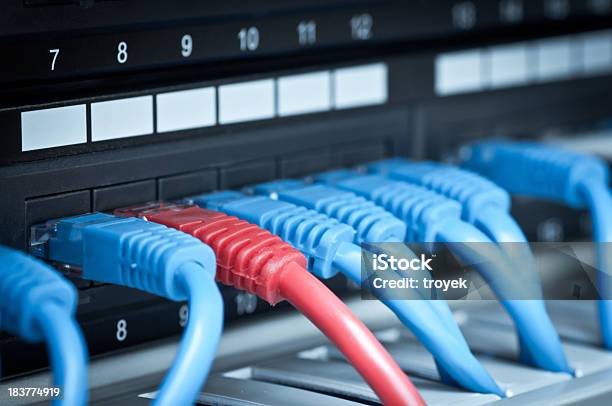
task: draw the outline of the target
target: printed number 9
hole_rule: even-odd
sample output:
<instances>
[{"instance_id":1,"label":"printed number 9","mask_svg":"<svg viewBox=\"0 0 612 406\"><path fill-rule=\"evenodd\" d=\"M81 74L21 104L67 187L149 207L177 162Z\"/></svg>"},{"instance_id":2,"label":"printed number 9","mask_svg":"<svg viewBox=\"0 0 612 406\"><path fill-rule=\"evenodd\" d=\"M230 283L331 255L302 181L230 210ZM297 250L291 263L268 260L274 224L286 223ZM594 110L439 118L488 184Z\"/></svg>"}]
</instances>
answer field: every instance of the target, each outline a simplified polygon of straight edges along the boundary
<instances>
[{"instance_id":1,"label":"printed number 9","mask_svg":"<svg viewBox=\"0 0 612 406\"><path fill-rule=\"evenodd\" d=\"M189 312L187 304L183 304L179 309L179 323L180 327L185 327L188 321Z\"/></svg>"},{"instance_id":2,"label":"printed number 9","mask_svg":"<svg viewBox=\"0 0 612 406\"><path fill-rule=\"evenodd\" d=\"M181 53L183 57L188 57L192 54L193 46L193 40L191 36L192 35L186 34L181 38Z\"/></svg>"}]
</instances>

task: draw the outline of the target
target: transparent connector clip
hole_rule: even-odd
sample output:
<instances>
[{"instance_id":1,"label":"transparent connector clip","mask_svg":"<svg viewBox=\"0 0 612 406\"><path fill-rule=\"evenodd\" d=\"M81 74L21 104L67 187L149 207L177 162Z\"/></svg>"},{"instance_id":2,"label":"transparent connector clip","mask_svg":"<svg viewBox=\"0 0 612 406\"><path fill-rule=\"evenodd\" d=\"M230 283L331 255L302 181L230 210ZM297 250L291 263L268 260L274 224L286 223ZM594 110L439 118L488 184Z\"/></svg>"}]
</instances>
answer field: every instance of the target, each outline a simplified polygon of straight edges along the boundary
<instances>
[{"instance_id":1,"label":"transparent connector clip","mask_svg":"<svg viewBox=\"0 0 612 406\"><path fill-rule=\"evenodd\" d=\"M130 206L125 208L116 209L113 214L119 217L137 217L142 219L148 221L147 216L150 216L164 212L173 211L177 212L193 206L193 204L176 203L154 202L151 202L141 205Z\"/></svg>"},{"instance_id":2,"label":"transparent connector clip","mask_svg":"<svg viewBox=\"0 0 612 406\"><path fill-rule=\"evenodd\" d=\"M33 255L51 263L59 270L69 275L80 276L82 272L82 268L76 265L58 262L51 259L49 244L50 240L57 236L57 226L61 219L53 219L41 224L38 224L30 227L29 252Z\"/></svg>"},{"instance_id":3,"label":"transparent connector clip","mask_svg":"<svg viewBox=\"0 0 612 406\"><path fill-rule=\"evenodd\" d=\"M49 259L49 240L57 235L57 225L60 220L50 220L44 223L35 225L30 227L29 252L34 256L45 259Z\"/></svg>"}]
</instances>

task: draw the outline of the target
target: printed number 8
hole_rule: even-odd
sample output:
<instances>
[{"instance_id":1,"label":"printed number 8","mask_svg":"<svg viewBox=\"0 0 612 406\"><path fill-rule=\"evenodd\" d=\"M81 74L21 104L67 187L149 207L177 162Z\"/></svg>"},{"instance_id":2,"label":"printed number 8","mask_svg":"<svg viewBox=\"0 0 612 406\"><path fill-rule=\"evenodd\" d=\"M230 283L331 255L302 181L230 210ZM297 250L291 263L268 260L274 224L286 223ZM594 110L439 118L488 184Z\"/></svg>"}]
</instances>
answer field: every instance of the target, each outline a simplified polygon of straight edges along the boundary
<instances>
[{"instance_id":1,"label":"printed number 8","mask_svg":"<svg viewBox=\"0 0 612 406\"><path fill-rule=\"evenodd\" d=\"M124 341L127 337L127 323L125 319L122 319L117 322L116 327L117 329L116 334L116 338L119 342Z\"/></svg>"},{"instance_id":2,"label":"printed number 8","mask_svg":"<svg viewBox=\"0 0 612 406\"><path fill-rule=\"evenodd\" d=\"M128 58L127 47L127 43L124 41L122 41L118 44L117 49L117 59L118 63L122 64L126 62Z\"/></svg>"}]
</instances>

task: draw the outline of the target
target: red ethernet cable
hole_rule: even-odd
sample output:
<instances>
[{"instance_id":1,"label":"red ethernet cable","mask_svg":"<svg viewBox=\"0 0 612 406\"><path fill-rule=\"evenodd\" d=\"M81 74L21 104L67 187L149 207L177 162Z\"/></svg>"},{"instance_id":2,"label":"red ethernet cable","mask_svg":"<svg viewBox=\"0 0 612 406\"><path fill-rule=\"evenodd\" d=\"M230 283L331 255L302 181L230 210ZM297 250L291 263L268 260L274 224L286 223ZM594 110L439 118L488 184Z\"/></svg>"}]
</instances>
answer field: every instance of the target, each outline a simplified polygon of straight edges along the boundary
<instances>
[{"instance_id":1,"label":"red ethernet cable","mask_svg":"<svg viewBox=\"0 0 612 406\"><path fill-rule=\"evenodd\" d=\"M217 255L217 280L223 283L256 295L273 305L283 300L287 300L310 320L335 344L371 387L385 405L425 405L424 401L412 383L374 336L330 290L306 270L306 259L300 252L267 231L253 224L225 214L193 206L153 204L145 206L117 210L114 214L122 216L136 216L180 230L197 238L211 247Z\"/></svg>"}]
</instances>

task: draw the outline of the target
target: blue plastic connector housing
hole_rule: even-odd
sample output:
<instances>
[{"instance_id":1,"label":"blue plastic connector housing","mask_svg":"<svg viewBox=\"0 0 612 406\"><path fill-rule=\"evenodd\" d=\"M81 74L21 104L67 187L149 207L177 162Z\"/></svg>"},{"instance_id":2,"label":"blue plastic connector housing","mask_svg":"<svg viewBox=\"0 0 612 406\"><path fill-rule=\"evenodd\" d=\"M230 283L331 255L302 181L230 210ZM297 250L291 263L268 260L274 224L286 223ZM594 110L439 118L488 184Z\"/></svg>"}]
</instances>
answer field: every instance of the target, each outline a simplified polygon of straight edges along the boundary
<instances>
[{"instance_id":1,"label":"blue plastic connector housing","mask_svg":"<svg viewBox=\"0 0 612 406\"><path fill-rule=\"evenodd\" d=\"M215 282L216 260L212 249L196 238L180 231L135 217L120 217L99 213L95 213L55 220L33 227L33 237L32 252L69 267L80 269L82 278L134 288L172 300L189 302L189 320L174 363L162 384L155 401L155 405L193 404L210 370L222 330L223 320L223 300Z\"/></svg>"},{"instance_id":2,"label":"blue plastic connector housing","mask_svg":"<svg viewBox=\"0 0 612 406\"><path fill-rule=\"evenodd\" d=\"M393 179L417 185L422 186L459 202L463 205L463 219L470 223L474 223L479 213L487 206L493 206L505 212L509 211L511 202L510 195L504 190L490 181L474 173L448 165L431 161L415 162L400 158L393 158L372 163L367 166L369 172L385 175Z\"/></svg>"},{"instance_id":3,"label":"blue plastic connector housing","mask_svg":"<svg viewBox=\"0 0 612 406\"><path fill-rule=\"evenodd\" d=\"M564 203L574 208L585 208L584 198L580 194L579 185L586 179L608 185L609 169L604 162L594 157L555 147L540 144L523 142L517 143L499 141L478 142L470 146L464 158L463 166L487 177L513 194L532 196Z\"/></svg>"},{"instance_id":4,"label":"blue plastic connector housing","mask_svg":"<svg viewBox=\"0 0 612 406\"><path fill-rule=\"evenodd\" d=\"M339 181L349 178L351 178L356 175L359 175L359 173L353 170L345 169L339 169L337 170L333 170L319 173L313 176L315 182L323 183L329 185L333 185Z\"/></svg>"},{"instance_id":5,"label":"blue plastic connector housing","mask_svg":"<svg viewBox=\"0 0 612 406\"><path fill-rule=\"evenodd\" d=\"M377 161L371 162L365 165L364 164L365 170L370 173L376 173L386 175L392 170L403 165L413 163L415 162L411 160L406 158L392 157L394 158L388 158Z\"/></svg>"},{"instance_id":6,"label":"blue plastic connector housing","mask_svg":"<svg viewBox=\"0 0 612 406\"><path fill-rule=\"evenodd\" d=\"M255 194L268 196L273 199L277 199L279 192L288 190L299 189L307 185L305 181L294 179L282 179L278 180L262 183L255 185L248 189Z\"/></svg>"},{"instance_id":7,"label":"blue plastic connector housing","mask_svg":"<svg viewBox=\"0 0 612 406\"><path fill-rule=\"evenodd\" d=\"M435 242L435 237L438 233L438 227L444 224L444 220L452 217L459 219L461 215L461 208L460 204L441 195L416 185L407 184L403 182L395 181L380 175L361 175L352 171L349 178L349 173L344 173L343 180L337 181L338 177L332 177L335 187L354 193L372 201L405 222L407 229L406 242ZM317 177L317 181L323 178Z\"/></svg>"},{"instance_id":8,"label":"blue plastic connector housing","mask_svg":"<svg viewBox=\"0 0 612 406\"><path fill-rule=\"evenodd\" d=\"M339 271L333 266L336 250L340 244L353 241L355 232L352 228L317 212L287 202L274 200L263 196L248 196L239 192L230 191L213 193L199 196L190 199L193 203L202 207L232 215L255 224L277 235L300 251L309 259L309 270L319 277L325 279L332 277Z\"/></svg>"},{"instance_id":9,"label":"blue plastic connector housing","mask_svg":"<svg viewBox=\"0 0 612 406\"><path fill-rule=\"evenodd\" d=\"M190 263L198 264L214 276L216 269L213 250L192 236L159 224L152 223L136 218L121 218L101 213L94 213L51 222L52 228L48 240L48 259L82 268L82 278L140 289L176 301L188 300L181 284L177 283L175 277L181 266Z\"/></svg>"},{"instance_id":10,"label":"blue plastic connector housing","mask_svg":"<svg viewBox=\"0 0 612 406\"><path fill-rule=\"evenodd\" d=\"M40 330L37 318L42 303L52 302L60 308L64 310L65 314L74 315L76 310L77 302L77 293L73 285L46 264L32 257L11 249L0 247L0 329L22 338L29 342L39 342L44 340L43 332Z\"/></svg>"},{"instance_id":11,"label":"blue plastic connector housing","mask_svg":"<svg viewBox=\"0 0 612 406\"><path fill-rule=\"evenodd\" d=\"M405 223L372 202L356 194L333 187L319 184L309 185L299 181L279 181L258 185L253 189L259 194L271 194L284 201L308 208L327 215L353 227L356 231L356 243L363 243L386 242L390 240L404 241L406 233Z\"/></svg>"}]
</instances>

